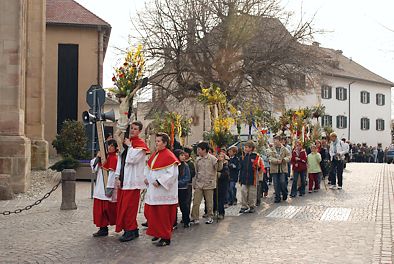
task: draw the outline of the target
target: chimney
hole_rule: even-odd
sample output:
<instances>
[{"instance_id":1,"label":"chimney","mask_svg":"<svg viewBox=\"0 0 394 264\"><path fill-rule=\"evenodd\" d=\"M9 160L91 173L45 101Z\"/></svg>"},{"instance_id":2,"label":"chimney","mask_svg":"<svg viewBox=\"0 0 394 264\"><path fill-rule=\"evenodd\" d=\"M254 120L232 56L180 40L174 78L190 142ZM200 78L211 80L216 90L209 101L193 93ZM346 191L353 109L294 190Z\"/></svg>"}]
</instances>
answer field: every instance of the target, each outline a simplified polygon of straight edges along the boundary
<instances>
[{"instance_id":1,"label":"chimney","mask_svg":"<svg viewBox=\"0 0 394 264\"><path fill-rule=\"evenodd\" d=\"M311 45L318 47L320 47L320 43L316 41L315 41L311 43L313 44Z\"/></svg>"}]
</instances>

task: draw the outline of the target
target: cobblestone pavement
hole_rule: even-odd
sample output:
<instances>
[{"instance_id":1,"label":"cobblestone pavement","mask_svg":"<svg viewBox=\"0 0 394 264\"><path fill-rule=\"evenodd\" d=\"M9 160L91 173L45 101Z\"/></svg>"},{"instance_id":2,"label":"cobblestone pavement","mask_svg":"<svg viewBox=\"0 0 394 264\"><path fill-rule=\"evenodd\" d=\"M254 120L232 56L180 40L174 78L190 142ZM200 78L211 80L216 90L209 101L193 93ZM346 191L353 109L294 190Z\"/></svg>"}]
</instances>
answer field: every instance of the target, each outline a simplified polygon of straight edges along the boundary
<instances>
[{"instance_id":1,"label":"cobblestone pavement","mask_svg":"<svg viewBox=\"0 0 394 264\"><path fill-rule=\"evenodd\" d=\"M120 235L113 232L112 227L108 237L96 239L90 235L97 230L92 223L92 201L90 197L90 182L77 182L77 210L60 212L61 188L40 205L18 215L0 216L0 263L392 263L394 230L392 225L393 219L394 166L385 164L349 164L344 174L344 190L325 190L323 185L319 192L296 198L277 204L273 204L272 187L268 198L264 198L256 214L238 215L240 205L227 208L225 219L212 225L201 224L187 229L180 227L175 231L171 246L163 248L158 248L152 245L149 238L143 233L137 240L121 244L117 239ZM32 201L25 199L0 202L0 212L6 210L24 206ZM139 222L144 221L142 212L139 216Z\"/></svg>"}]
</instances>

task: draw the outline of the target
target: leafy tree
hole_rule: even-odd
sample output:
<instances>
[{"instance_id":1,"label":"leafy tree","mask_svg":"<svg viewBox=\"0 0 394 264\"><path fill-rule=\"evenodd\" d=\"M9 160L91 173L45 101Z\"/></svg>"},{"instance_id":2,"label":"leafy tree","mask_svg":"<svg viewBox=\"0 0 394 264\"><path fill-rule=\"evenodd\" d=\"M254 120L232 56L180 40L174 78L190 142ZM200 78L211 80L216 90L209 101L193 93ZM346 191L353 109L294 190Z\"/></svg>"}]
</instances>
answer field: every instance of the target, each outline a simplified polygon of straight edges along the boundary
<instances>
[{"instance_id":1,"label":"leafy tree","mask_svg":"<svg viewBox=\"0 0 394 264\"><path fill-rule=\"evenodd\" d=\"M279 0L152 0L147 3L144 11L139 12L137 17L133 22L140 35L135 37L144 44L146 57L151 63L152 68L159 69L150 80L154 87L164 90L165 94L161 93L162 98L172 95L179 100L191 96L196 96L202 88L211 84L219 86L226 94L228 100L232 100L235 105L247 96L259 105L272 103L272 97L282 98L287 93L297 91L305 91L308 82L306 78L318 70L321 60L316 49L302 44L312 40L315 32L311 26L311 21L301 21L289 32L285 26L289 27L293 16L281 7Z\"/></svg>"}]
</instances>

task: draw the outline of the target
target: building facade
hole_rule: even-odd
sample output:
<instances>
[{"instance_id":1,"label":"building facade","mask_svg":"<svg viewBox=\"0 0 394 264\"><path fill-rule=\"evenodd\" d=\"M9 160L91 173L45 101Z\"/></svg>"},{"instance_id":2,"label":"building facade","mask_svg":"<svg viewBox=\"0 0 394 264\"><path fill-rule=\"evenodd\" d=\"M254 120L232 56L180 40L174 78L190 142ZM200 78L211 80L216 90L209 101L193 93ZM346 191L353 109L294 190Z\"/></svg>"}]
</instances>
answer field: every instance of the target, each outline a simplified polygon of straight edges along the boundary
<instances>
[{"instance_id":1,"label":"building facade","mask_svg":"<svg viewBox=\"0 0 394 264\"><path fill-rule=\"evenodd\" d=\"M81 120L81 113L88 108L85 99L87 89L93 84L101 84L102 74L102 65L111 28L109 24L99 18L73 0L1 0L0 5L0 158L0 180L8 180L13 192L25 192L30 186L30 169L48 169L48 153L55 153L50 144L55 137L60 123L67 118Z\"/></svg>"},{"instance_id":2,"label":"building facade","mask_svg":"<svg viewBox=\"0 0 394 264\"><path fill-rule=\"evenodd\" d=\"M102 84L103 63L111 29L110 25L73 0L46 0L46 52L45 89L46 107L52 111L45 111L46 126L45 124L45 139L50 143L54 140L61 127L62 123L67 119L82 121L82 112L90 109L86 102L86 93L91 85ZM49 151L50 155L56 155L55 149L50 146Z\"/></svg>"},{"instance_id":3,"label":"building facade","mask_svg":"<svg viewBox=\"0 0 394 264\"><path fill-rule=\"evenodd\" d=\"M341 51L337 51L321 48L326 52L335 58L338 63L335 67L326 68L319 82L309 94L298 96L288 97L285 102L286 108L294 108L310 106L321 104L326 107L326 115L322 117L320 121L322 126L331 126L340 138L345 138L354 143L365 143L372 146L380 144L387 146L391 144L391 87L394 87L393 83L368 70L359 64L344 56Z\"/></svg>"}]
</instances>

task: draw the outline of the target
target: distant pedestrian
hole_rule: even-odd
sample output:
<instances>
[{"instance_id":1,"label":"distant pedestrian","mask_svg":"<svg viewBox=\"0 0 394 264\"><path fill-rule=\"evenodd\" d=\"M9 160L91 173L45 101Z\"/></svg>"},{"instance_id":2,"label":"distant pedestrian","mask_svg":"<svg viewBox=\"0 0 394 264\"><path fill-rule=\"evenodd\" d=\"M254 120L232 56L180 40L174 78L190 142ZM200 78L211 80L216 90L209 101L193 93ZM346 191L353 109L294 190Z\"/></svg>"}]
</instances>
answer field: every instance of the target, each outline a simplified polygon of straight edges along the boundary
<instances>
[{"instance_id":1,"label":"distant pedestrian","mask_svg":"<svg viewBox=\"0 0 394 264\"><path fill-rule=\"evenodd\" d=\"M321 156L319 152L317 152L317 148L316 145L312 145L311 148L311 152L308 156L307 161L308 171L309 185L308 192L312 194L312 188L316 193L320 188L318 178L319 175L322 171L320 165L321 160Z\"/></svg>"},{"instance_id":2,"label":"distant pedestrian","mask_svg":"<svg viewBox=\"0 0 394 264\"><path fill-rule=\"evenodd\" d=\"M331 141L329 150L331 159L330 184L331 183L330 189L336 189L336 182L338 179L338 189L342 189L343 183L343 174L345 154L347 153L347 148L343 142L337 138L337 134L333 131L330 135L330 141Z\"/></svg>"},{"instance_id":3,"label":"distant pedestrian","mask_svg":"<svg viewBox=\"0 0 394 264\"><path fill-rule=\"evenodd\" d=\"M229 161L228 164L230 176L228 201L229 205L233 205L237 204L237 199L236 195L237 193L236 186L236 182L237 184L239 178L240 162L238 156L237 158L238 148L234 146L228 150L229 157Z\"/></svg>"},{"instance_id":4,"label":"distant pedestrian","mask_svg":"<svg viewBox=\"0 0 394 264\"><path fill-rule=\"evenodd\" d=\"M191 156L193 149L188 147L185 147L184 150L185 160L189 168L190 172L190 176L191 176L190 180L188 184L188 201L189 211L191 210L192 194L192 182L195 176L195 166L193 158Z\"/></svg>"},{"instance_id":5,"label":"distant pedestrian","mask_svg":"<svg viewBox=\"0 0 394 264\"><path fill-rule=\"evenodd\" d=\"M288 196L287 182L286 180L288 172L288 164L291 158L291 154L286 147L282 145L279 136L274 136L274 144L273 148L269 151L269 160L271 165L270 170L270 174L273 180L275 191L275 203L281 202L281 195L283 200L287 200Z\"/></svg>"},{"instance_id":6,"label":"distant pedestrian","mask_svg":"<svg viewBox=\"0 0 394 264\"><path fill-rule=\"evenodd\" d=\"M266 197L268 196L269 186L269 176L270 164L268 160L267 152L267 148L263 148L262 153L261 151L260 156L264 166L264 171L262 177L259 177L259 185L257 195L257 201L256 206L259 206L261 203L261 199L262 197ZM259 176L261 175L260 173Z\"/></svg>"},{"instance_id":7,"label":"distant pedestrian","mask_svg":"<svg viewBox=\"0 0 394 264\"><path fill-rule=\"evenodd\" d=\"M182 149L178 149L174 151L175 156L179 159L180 163L178 167L178 204L182 214L182 222L185 228L190 227L190 204L188 204L189 198L189 193L188 184L191 178L190 171L189 167L185 161L185 153ZM174 226L178 225L176 220Z\"/></svg>"},{"instance_id":8,"label":"distant pedestrian","mask_svg":"<svg viewBox=\"0 0 394 264\"><path fill-rule=\"evenodd\" d=\"M293 198L297 196L297 190L299 190L299 195L302 196L305 194L306 172L307 174L307 156L306 151L302 148L302 144L300 141L296 141L294 150L292 151L292 155L291 162L293 170L293 179L290 196ZM298 189L298 180L300 177L300 181L301 185Z\"/></svg>"},{"instance_id":9,"label":"distant pedestrian","mask_svg":"<svg viewBox=\"0 0 394 264\"><path fill-rule=\"evenodd\" d=\"M218 155L218 164L217 183L216 188L214 192L214 211L218 213L218 219L223 219L225 215L225 201L228 191L229 181L229 177L228 156L224 153L226 152L222 150Z\"/></svg>"},{"instance_id":10,"label":"distant pedestrian","mask_svg":"<svg viewBox=\"0 0 394 264\"><path fill-rule=\"evenodd\" d=\"M350 148L349 144L347 143L345 138L343 138L341 139L342 143L341 144L343 145L346 152L344 155L343 163L344 165L343 164L344 169L346 168L346 164L350 162L350 156L349 152Z\"/></svg>"}]
</instances>

